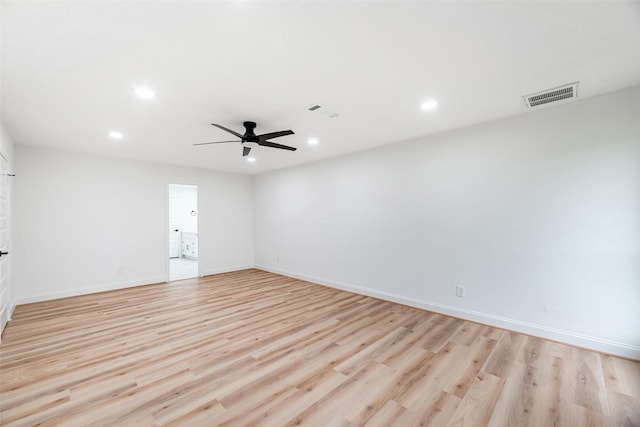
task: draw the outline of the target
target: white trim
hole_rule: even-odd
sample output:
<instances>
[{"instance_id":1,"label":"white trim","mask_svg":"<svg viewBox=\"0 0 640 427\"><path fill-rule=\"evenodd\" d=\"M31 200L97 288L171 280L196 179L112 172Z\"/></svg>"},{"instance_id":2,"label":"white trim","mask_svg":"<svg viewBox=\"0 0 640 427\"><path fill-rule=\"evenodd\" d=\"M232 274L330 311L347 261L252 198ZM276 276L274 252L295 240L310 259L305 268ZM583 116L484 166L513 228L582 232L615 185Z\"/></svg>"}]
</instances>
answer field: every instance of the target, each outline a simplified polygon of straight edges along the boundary
<instances>
[{"instance_id":1,"label":"white trim","mask_svg":"<svg viewBox=\"0 0 640 427\"><path fill-rule=\"evenodd\" d=\"M142 280L105 284L87 288L79 288L57 292L37 295L24 298L20 298L16 300L16 305L52 300L96 293L139 286L162 283L166 283L165 277L157 276L159 277Z\"/></svg>"},{"instance_id":2,"label":"white trim","mask_svg":"<svg viewBox=\"0 0 640 427\"><path fill-rule=\"evenodd\" d=\"M556 341L604 353L636 360L640 360L640 347L540 325L485 313L459 308L376 290L370 288L317 278L288 271L259 265L244 265L205 271L202 276L232 272L254 268L307 281L321 285L389 301L471 321ZM110 284L40 295L16 300L10 310L11 315L17 305L82 295L139 286L166 282L162 276L154 279Z\"/></svg>"},{"instance_id":3,"label":"white trim","mask_svg":"<svg viewBox=\"0 0 640 427\"><path fill-rule=\"evenodd\" d=\"M259 268L252 264L250 265L245 265L225 268L210 270L205 271L201 276L201 277L205 277L211 275L226 273L245 270L250 269L257 268Z\"/></svg>"},{"instance_id":4,"label":"white trim","mask_svg":"<svg viewBox=\"0 0 640 427\"><path fill-rule=\"evenodd\" d=\"M636 360L640 360L640 347L568 331L494 315L445 305L363 287L295 273L285 270L256 265L255 268L307 281L326 286L401 304L496 327L556 341L604 353Z\"/></svg>"},{"instance_id":5,"label":"white trim","mask_svg":"<svg viewBox=\"0 0 640 427\"><path fill-rule=\"evenodd\" d=\"M76 288L76 289L44 294L17 299L13 305L13 309L17 305L26 304L71 297L90 294L108 291L155 284L164 283L168 282L163 276L157 276L159 277L142 280L105 284L87 288ZM244 265L239 266L210 270L204 273L202 277L210 275L238 271L255 268L255 265ZM11 313L14 312L12 308Z\"/></svg>"},{"instance_id":6,"label":"white trim","mask_svg":"<svg viewBox=\"0 0 640 427\"><path fill-rule=\"evenodd\" d=\"M164 206L164 232L165 240L164 238L165 268L165 277L164 281L169 282L170 280L170 263L169 238L170 240L169 231L169 226L170 220L169 215L170 193L171 193L170 188L171 183L167 180L165 180L165 184L164 191L165 189Z\"/></svg>"},{"instance_id":7,"label":"white trim","mask_svg":"<svg viewBox=\"0 0 640 427\"><path fill-rule=\"evenodd\" d=\"M0 345L2 342L2 334L4 330L9 323L12 319L12 315L15 309L16 305L15 301L11 302L7 305L7 310L6 321L4 325L0 325ZM3 315L3 314L1 310L0 311L0 319Z\"/></svg>"},{"instance_id":8,"label":"white trim","mask_svg":"<svg viewBox=\"0 0 640 427\"><path fill-rule=\"evenodd\" d=\"M13 300L9 306L8 317L7 322L8 320L8 322L12 320L12 316L16 307L17 303L15 300L14 301Z\"/></svg>"}]
</instances>

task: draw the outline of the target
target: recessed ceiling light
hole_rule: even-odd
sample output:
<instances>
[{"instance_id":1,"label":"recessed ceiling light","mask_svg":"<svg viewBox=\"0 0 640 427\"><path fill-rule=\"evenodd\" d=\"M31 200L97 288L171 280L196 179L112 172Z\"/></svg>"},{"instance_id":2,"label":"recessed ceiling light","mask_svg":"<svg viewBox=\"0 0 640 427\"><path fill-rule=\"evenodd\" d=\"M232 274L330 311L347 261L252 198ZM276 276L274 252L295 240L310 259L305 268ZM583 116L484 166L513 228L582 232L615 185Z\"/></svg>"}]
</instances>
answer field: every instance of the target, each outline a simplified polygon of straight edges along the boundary
<instances>
[{"instance_id":1,"label":"recessed ceiling light","mask_svg":"<svg viewBox=\"0 0 640 427\"><path fill-rule=\"evenodd\" d=\"M108 134L110 138L114 139L119 140L123 139L123 134L119 132L115 131L112 131Z\"/></svg>"},{"instance_id":2,"label":"recessed ceiling light","mask_svg":"<svg viewBox=\"0 0 640 427\"><path fill-rule=\"evenodd\" d=\"M317 145L319 142L320 141L316 138L309 138L307 141L309 145Z\"/></svg>"},{"instance_id":3,"label":"recessed ceiling light","mask_svg":"<svg viewBox=\"0 0 640 427\"><path fill-rule=\"evenodd\" d=\"M155 98L155 94L153 90L152 90L148 87L144 86L140 86L135 88L134 92L138 97L146 99L151 99Z\"/></svg>"},{"instance_id":4,"label":"recessed ceiling light","mask_svg":"<svg viewBox=\"0 0 640 427\"><path fill-rule=\"evenodd\" d=\"M429 100L421 104L421 109L427 111L435 109L438 105L438 102L435 100Z\"/></svg>"},{"instance_id":5,"label":"recessed ceiling light","mask_svg":"<svg viewBox=\"0 0 640 427\"><path fill-rule=\"evenodd\" d=\"M247 157L247 162L253 163L257 160L256 159L255 157Z\"/></svg>"}]
</instances>

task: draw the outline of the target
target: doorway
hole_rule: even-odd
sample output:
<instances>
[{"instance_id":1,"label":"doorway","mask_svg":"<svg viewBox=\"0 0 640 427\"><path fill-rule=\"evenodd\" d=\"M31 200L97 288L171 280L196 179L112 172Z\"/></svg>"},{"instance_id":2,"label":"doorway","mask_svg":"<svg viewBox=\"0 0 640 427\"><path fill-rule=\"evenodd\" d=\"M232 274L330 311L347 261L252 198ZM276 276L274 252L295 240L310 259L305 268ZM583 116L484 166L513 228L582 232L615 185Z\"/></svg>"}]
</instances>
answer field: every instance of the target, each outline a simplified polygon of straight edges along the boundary
<instances>
[{"instance_id":1,"label":"doorway","mask_svg":"<svg viewBox=\"0 0 640 427\"><path fill-rule=\"evenodd\" d=\"M11 287L9 281L8 265L9 245L9 221L8 217L10 212L9 205L9 177L14 175L8 174L8 162L6 157L0 151L0 336L10 318L14 302Z\"/></svg>"},{"instance_id":2,"label":"doorway","mask_svg":"<svg viewBox=\"0 0 640 427\"><path fill-rule=\"evenodd\" d=\"M198 254L198 190L197 185L169 184L169 237L168 241L169 267L169 281L199 277Z\"/></svg>"}]
</instances>

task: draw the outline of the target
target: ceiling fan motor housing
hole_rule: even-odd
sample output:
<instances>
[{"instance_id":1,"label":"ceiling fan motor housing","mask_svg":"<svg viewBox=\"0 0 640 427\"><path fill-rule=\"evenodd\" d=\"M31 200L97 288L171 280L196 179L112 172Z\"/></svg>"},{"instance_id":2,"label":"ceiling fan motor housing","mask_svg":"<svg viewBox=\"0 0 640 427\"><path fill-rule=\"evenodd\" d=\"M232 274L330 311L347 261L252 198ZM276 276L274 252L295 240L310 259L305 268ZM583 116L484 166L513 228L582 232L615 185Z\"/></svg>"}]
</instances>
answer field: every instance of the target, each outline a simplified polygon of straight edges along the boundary
<instances>
[{"instance_id":1,"label":"ceiling fan motor housing","mask_svg":"<svg viewBox=\"0 0 640 427\"><path fill-rule=\"evenodd\" d=\"M254 129L256 128L256 123L251 121L246 121L242 123L246 131L242 138L243 143L244 142L253 142L257 143L259 140L258 136L254 133Z\"/></svg>"}]
</instances>

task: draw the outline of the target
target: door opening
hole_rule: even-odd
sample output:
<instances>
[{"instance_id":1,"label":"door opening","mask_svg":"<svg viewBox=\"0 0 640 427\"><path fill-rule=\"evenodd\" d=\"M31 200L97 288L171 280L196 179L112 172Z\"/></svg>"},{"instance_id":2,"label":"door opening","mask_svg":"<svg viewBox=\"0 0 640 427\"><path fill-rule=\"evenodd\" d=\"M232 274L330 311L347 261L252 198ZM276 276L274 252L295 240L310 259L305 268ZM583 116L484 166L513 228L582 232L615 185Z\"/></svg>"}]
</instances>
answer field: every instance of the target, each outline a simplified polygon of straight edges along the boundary
<instances>
[{"instance_id":1,"label":"door opening","mask_svg":"<svg viewBox=\"0 0 640 427\"><path fill-rule=\"evenodd\" d=\"M8 167L8 163L6 158L0 151L0 336L10 318L14 304L14 300L10 283L9 282L8 264L9 248L9 221L8 217L10 212L9 205L10 198L9 195L9 180Z\"/></svg>"},{"instance_id":2,"label":"door opening","mask_svg":"<svg viewBox=\"0 0 640 427\"><path fill-rule=\"evenodd\" d=\"M198 190L196 185L169 184L169 237L168 241L169 267L169 277L171 281L197 277L199 273L198 262Z\"/></svg>"}]
</instances>

